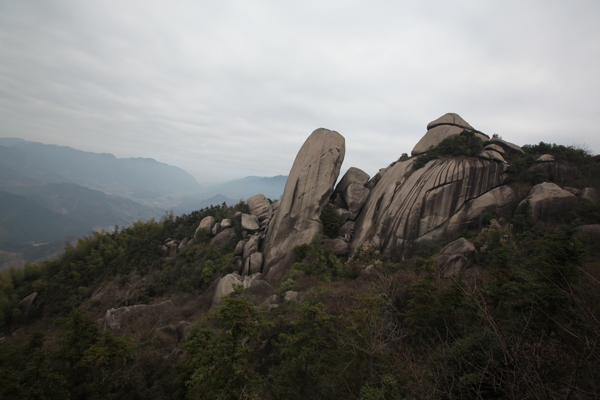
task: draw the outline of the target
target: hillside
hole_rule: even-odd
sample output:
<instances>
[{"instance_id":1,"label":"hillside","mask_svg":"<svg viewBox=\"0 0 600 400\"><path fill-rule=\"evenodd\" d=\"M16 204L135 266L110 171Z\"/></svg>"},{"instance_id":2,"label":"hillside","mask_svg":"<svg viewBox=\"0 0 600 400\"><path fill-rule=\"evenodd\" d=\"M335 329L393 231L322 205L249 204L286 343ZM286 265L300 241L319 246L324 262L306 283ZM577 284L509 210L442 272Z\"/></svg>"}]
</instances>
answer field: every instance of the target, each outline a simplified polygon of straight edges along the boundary
<instances>
[{"instance_id":1,"label":"hillside","mask_svg":"<svg viewBox=\"0 0 600 400\"><path fill-rule=\"evenodd\" d=\"M588 399L599 398L600 338L600 164L597 158L578 148L543 143L521 147L475 130L456 114L448 114L428 124L427 132L409 157L407 152L372 178L354 166L338 181L346 140L337 132L320 128L311 134L298 153L280 200L273 202L260 193L234 206L212 206L183 215L136 223L114 232L94 233L69 246L59 258L0 274L0 327L5 335L0 346L0 394L2 398L241 399L457 399Z\"/></svg>"},{"instance_id":2,"label":"hillside","mask_svg":"<svg viewBox=\"0 0 600 400\"><path fill-rule=\"evenodd\" d=\"M118 196L145 198L177 193L189 193L198 191L201 187L193 177L179 168L145 158L132 158L120 159L110 154L102 154L87 152L64 146L51 145L8 138L0 138L0 165L18 172L28 178L46 182L71 183Z\"/></svg>"}]
</instances>

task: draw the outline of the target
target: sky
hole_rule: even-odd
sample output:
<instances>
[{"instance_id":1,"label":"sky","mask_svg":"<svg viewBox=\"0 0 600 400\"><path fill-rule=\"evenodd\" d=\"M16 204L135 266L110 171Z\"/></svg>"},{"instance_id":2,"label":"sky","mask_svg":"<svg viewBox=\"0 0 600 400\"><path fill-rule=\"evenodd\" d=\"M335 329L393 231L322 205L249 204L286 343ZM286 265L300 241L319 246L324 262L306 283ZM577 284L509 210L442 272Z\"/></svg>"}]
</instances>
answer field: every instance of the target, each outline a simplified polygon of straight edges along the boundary
<instances>
[{"instance_id":1,"label":"sky","mask_svg":"<svg viewBox=\"0 0 600 400\"><path fill-rule=\"evenodd\" d=\"M203 183L249 176L287 175L300 147L313 130L321 127L337 131L346 139L346 156L342 171L354 166L372 175L412 149L426 131L427 124L448 112L457 113L476 129L519 145L547 142L582 147L597 155L600 151L600 4L597 0L408 1L304 0L204 1L108 0L1 0L0 5L0 137L13 137L124 157L146 157L183 168Z\"/></svg>"}]
</instances>

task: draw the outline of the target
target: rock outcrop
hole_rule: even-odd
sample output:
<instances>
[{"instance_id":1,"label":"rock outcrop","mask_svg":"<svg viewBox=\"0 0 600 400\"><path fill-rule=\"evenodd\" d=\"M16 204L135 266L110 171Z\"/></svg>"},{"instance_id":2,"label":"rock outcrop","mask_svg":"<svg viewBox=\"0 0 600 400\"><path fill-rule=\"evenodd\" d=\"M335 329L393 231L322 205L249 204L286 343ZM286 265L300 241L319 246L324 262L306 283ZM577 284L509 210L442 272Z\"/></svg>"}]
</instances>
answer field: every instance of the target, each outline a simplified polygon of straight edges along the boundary
<instances>
[{"instance_id":1,"label":"rock outcrop","mask_svg":"<svg viewBox=\"0 0 600 400\"><path fill-rule=\"evenodd\" d=\"M259 304L273 294L273 288L268 282L261 280L262 274L254 274L250 276L240 276L237 272L223 276L218 282L215 289L211 309L220 306L223 302L223 298L228 296L234 292L234 285L238 285L244 288L247 294L256 296L255 302Z\"/></svg>"},{"instance_id":2,"label":"rock outcrop","mask_svg":"<svg viewBox=\"0 0 600 400\"><path fill-rule=\"evenodd\" d=\"M445 246L434 258L438 261L438 272L442 278L449 278L469 268L474 262L477 251L473 243L464 238L460 238Z\"/></svg>"},{"instance_id":3,"label":"rock outcrop","mask_svg":"<svg viewBox=\"0 0 600 400\"><path fill-rule=\"evenodd\" d=\"M412 151L412 155L417 155L423 153L436 146L445 139L451 136L460 134L462 131L467 130L472 131L484 141L489 140L488 136L476 130L457 114L453 113L449 113L431 122L427 126L427 132L415 146Z\"/></svg>"},{"instance_id":4,"label":"rock outcrop","mask_svg":"<svg viewBox=\"0 0 600 400\"><path fill-rule=\"evenodd\" d=\"M528 201L531 208L531 212L534 219L540 221L559 220L575 206L579 200L577 196L570 192L553 183L548 182L544 182L533 187L527 197L519 205L521 208Z\"/></svg>"},{"instance_id":5,"label":"rock outcrop","mask_svg":"<svg viewBox=\"0 0 600 400\"><path fill-rule=\"evenodd\" d=\"M351 253L367 241L384 255L394 260L400 260L412 256L417 249L417 240L438 228L455 229L468 224L479 217L477 210L491 209L505 207L510 194L502 192L490 195L476 203L476 199L503 185L506 164L480 159L447 159L432 160L419 170L413 171L413 160L400 161L387 170L370 194L356 222L354 229L355 233L351 242ZM462 210L463 218L451 218Z\"/></svg>"},{"instance_id":6,"label":"rock outcrop","mask_svg":"<svg viewBox=\"0 0 600 400\"><path fill-rule=\"evenodd\" d=\"M345 154L345 140L339 133L322 128L314 131L306 141L298 153L291 170L280 202L268 229L264 245L264 261L263 272L271 280L280 280L293 263L293 254L292 249L298 245L309 243L315 234L321 234L323 229L319 216L323 208L327 203L333 191L333 187L337 179Z\"/></svg>"},{"instance_id":7,"label":"rock outcrop","mask_svg":"<svg viewBox=\"0 0 600 400\"><path fill-rule=\"evenodd\" d=\"M169 313L174 314L177 310L176 306L169 300L159 303L150 305L142 304L118 308L114 308L107 310L104 317L101 321L101 327L103 331L109 329L114 331L122 329L128 325L133 319L138 318L143 315L154 317L160 319Z\"/></svg>"}]
</instances>

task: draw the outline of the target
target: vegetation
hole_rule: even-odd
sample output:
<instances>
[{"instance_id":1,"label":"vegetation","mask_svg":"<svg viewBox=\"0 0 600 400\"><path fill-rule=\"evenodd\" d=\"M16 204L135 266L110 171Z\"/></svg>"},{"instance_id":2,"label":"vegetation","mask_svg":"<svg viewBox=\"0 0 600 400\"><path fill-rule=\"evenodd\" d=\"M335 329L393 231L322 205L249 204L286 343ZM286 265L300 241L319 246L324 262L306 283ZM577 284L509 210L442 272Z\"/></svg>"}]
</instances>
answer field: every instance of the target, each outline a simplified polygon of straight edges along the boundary
<instances>
[{"instance_id":1,"label":"vegetation","mask_svg":"<svg viewBox=\"0 0 600 400\"><path fill-rule=\"evenodd\" d=\"M483 149L482 140L476 136L474 132L467 130L465 130L458 135L451 136L445 139L434 148L418 156L415 161L413 167L413 171L423 167L431 160L446 156L457 157L461 156L474 157L478 155Z\"/></svg>"},{"instance_id":2,"label":"vegetation","mask_svg":"<svg viewBox=\"0 0 600 400\"><path fill-rule=\"evenodd\" d=\"M398 263L388 262L366 242L349 261L328 253L322 243L329 239L318 236L294 250L295 263L275 292L281 295L290 290L303 291L303 302L284 302L270 312L260 308L239 287L219 308L209 310L212 295L208 289L215 278L234 271L234 239L223 248L217 248L201 237L174 257L164 257L158 247L168 239L192 238L201 219L211 214L218 220L248 209L245 204L212 207L178 217L169 214L163 218L86 236L69 247L58 259L0 273L0 328L4 336L0 343L0 399L106 399L340 399L591 399L600 397L600 322L600 252L594 239L575 234L576 225L600 222L600 203L584 202L563 225L538 223L532 219L528 207L522 207L512 221L491 220L482 231L467 232L477 249L476 272L441 280L433 258L417 257ZM101 331L96 321L109 309L134 304L153 304L169 299L177 311L130 320L126 329ZM18 306L20 300L35 291L39 296L30 309ZM177 331L179 321L192 324L184 340ZM566 161L595 168L584 155L580 162L565 154ZM369 265L378 272L370 275L361 272ZM518 173L514 184L525 184ZM522 159L533 156L528 148ZM324 210L322 221L329 221Z\"/></svg>"}]
</instances>

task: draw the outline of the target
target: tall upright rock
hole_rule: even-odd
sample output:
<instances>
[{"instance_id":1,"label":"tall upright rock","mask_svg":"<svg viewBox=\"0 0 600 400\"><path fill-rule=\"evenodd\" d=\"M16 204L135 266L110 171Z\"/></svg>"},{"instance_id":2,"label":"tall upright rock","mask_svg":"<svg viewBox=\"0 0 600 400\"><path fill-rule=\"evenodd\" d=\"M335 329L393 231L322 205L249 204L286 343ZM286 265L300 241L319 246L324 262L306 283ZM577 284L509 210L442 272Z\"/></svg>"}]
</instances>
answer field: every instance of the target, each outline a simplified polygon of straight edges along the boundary
<instances>
[{"instance_id":1,"label":"tall upright rock","mask_svg":"<svg viewBox=\"0 0 600 400\"><path fill-rule=\"evenodd\" d=\"M345 154L345 139L337 132L321 128L314 131L305 142L297 155L291 170L278 208L270 224L264 243L264 257L263 274L266 274L268 279L276 281L281 279L293 262L293 248L299 245L310 243L314 235L322 233L323 227L319 217L322 210L329 200L335 183L338 177Z\"/></svg>"}]
</instances>

